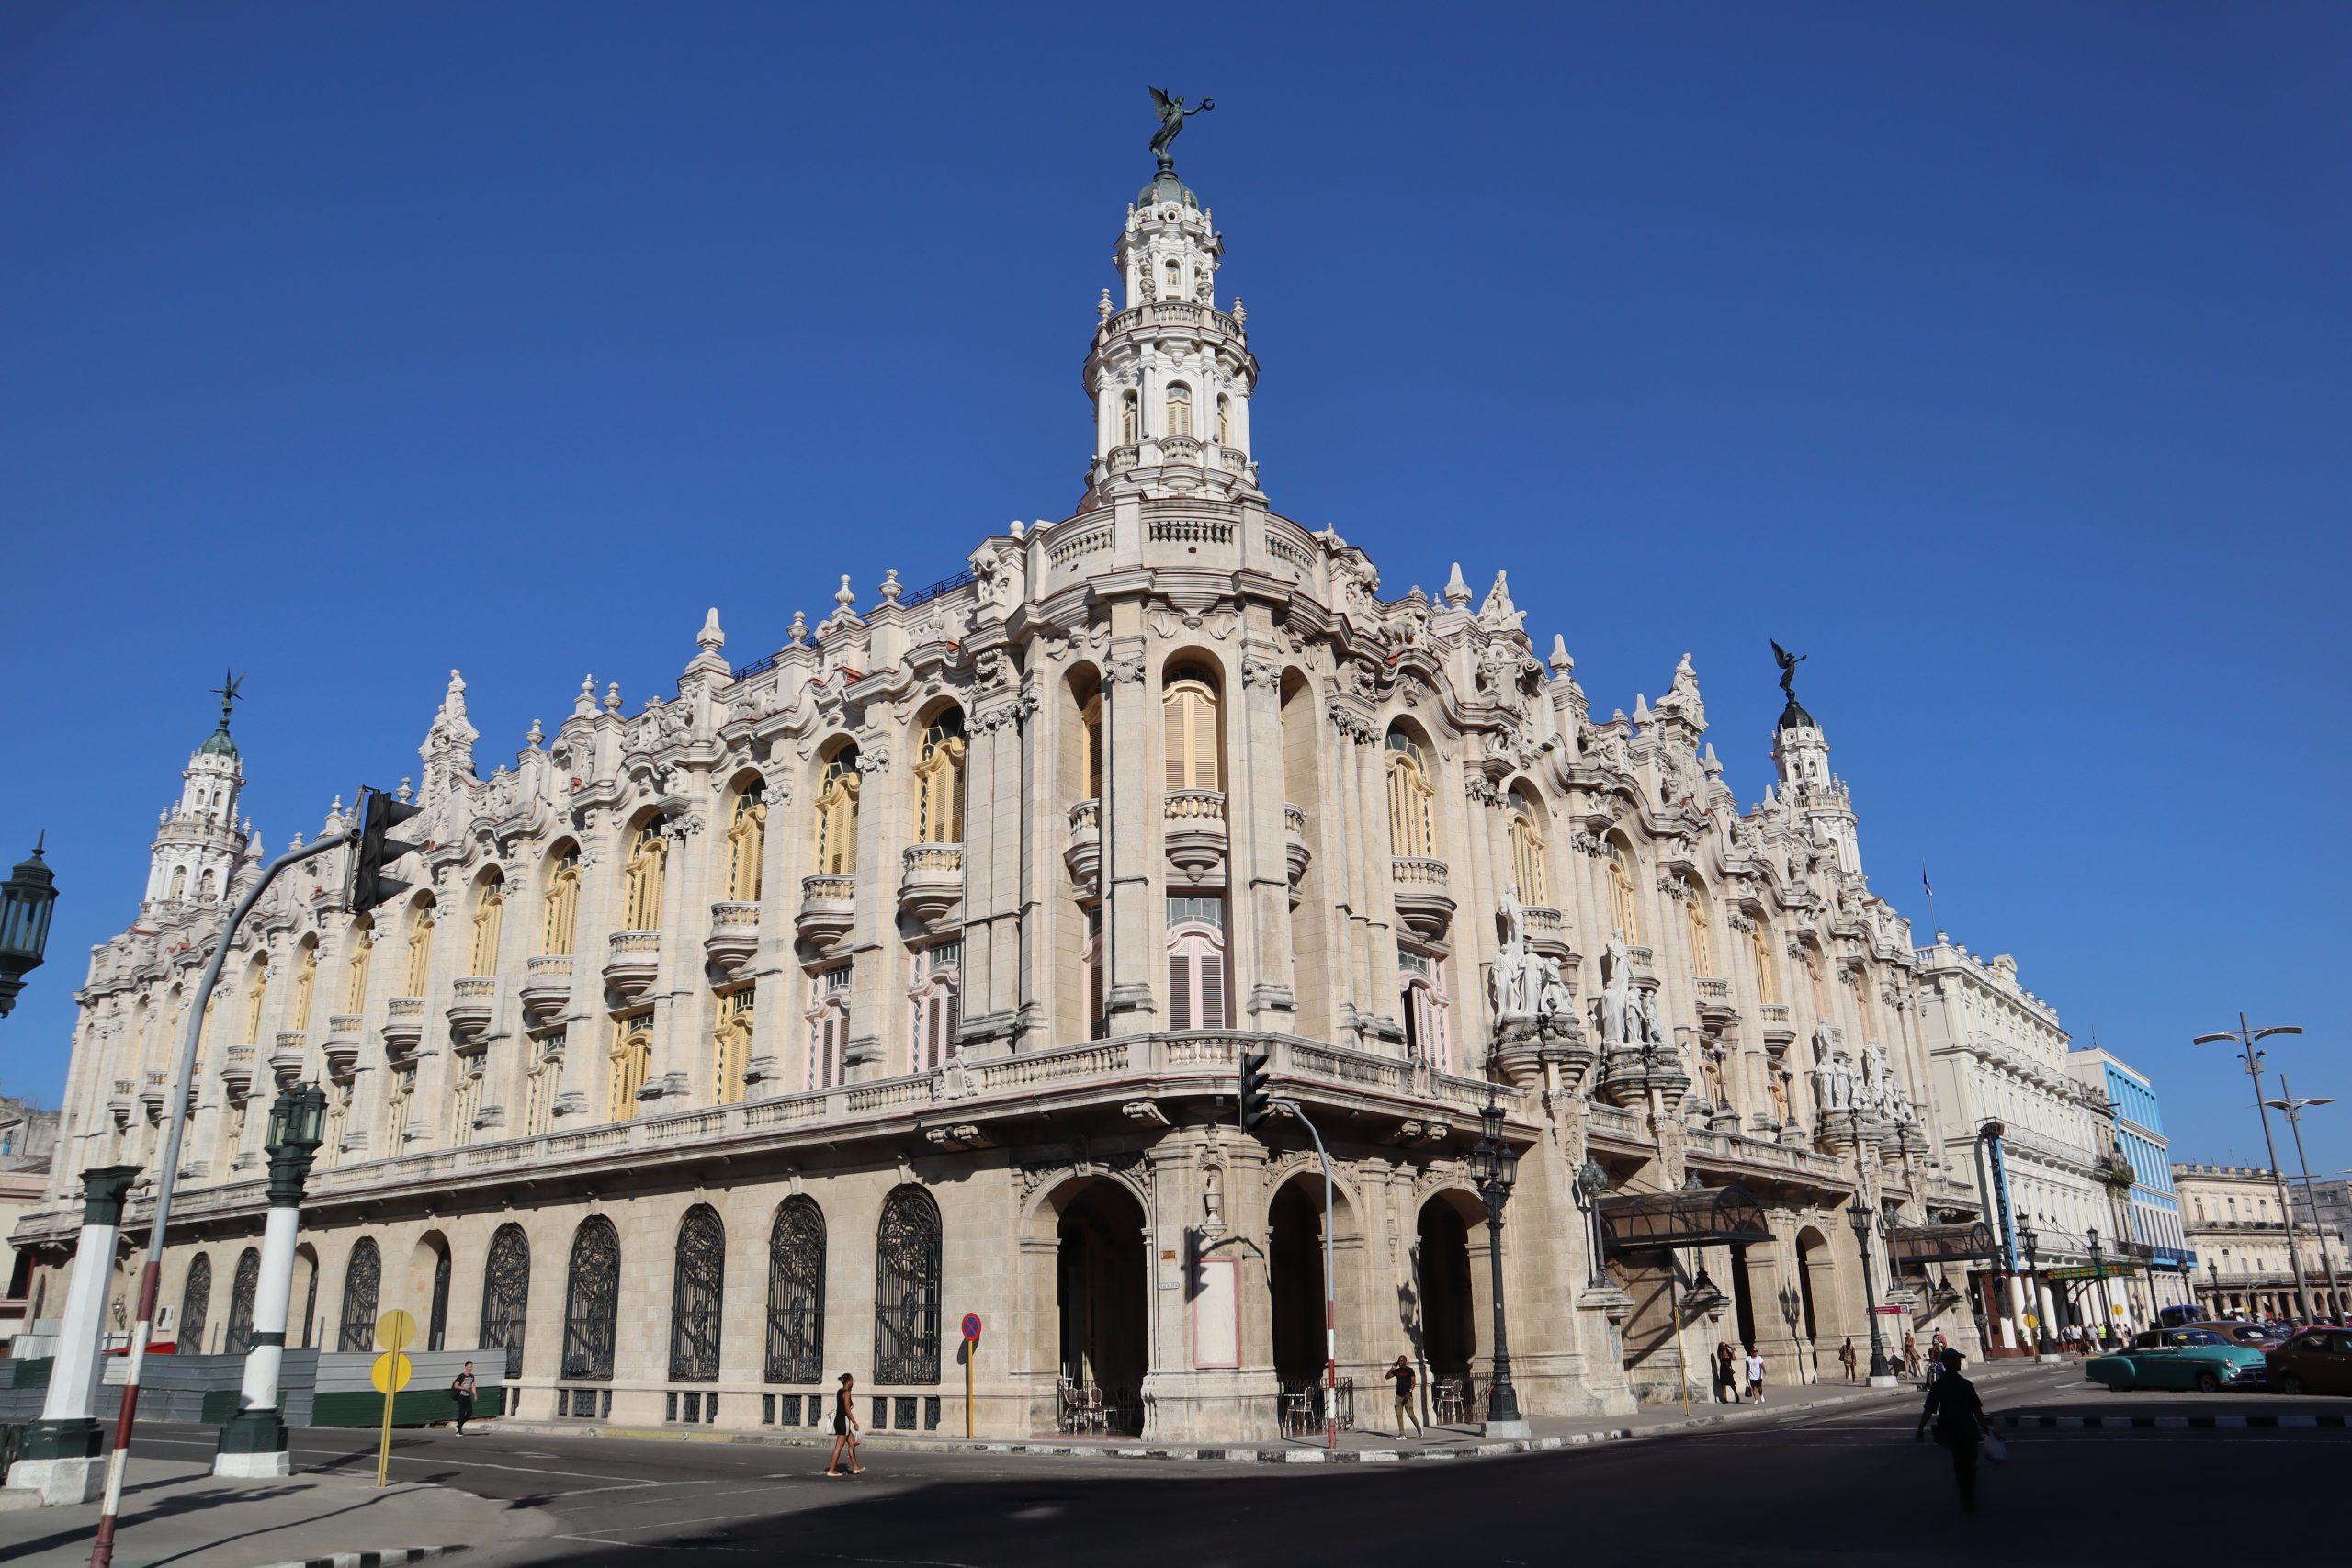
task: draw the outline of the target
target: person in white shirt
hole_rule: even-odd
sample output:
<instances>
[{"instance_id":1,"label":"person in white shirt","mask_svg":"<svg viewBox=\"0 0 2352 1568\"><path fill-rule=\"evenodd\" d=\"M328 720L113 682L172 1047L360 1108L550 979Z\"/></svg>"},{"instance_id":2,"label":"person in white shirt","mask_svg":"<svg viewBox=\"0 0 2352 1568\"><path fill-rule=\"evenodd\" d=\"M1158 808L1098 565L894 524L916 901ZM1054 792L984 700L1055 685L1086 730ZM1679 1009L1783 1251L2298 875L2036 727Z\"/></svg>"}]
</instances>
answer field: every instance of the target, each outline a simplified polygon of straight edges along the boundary
<instances>
[{"instance_id":1,"label":"person in white shirt","mask_svg":"<svg viewBox=\"0 0 2352 1568\"><path fill-rule=\"evenodd\" d=\"M1759 1352L1751 1345L1747 1348L1746 1364L1748 1398L1758 1405L1764 1403L1764 1388L1765 1362Z\"/></svg>"}]
</instances>

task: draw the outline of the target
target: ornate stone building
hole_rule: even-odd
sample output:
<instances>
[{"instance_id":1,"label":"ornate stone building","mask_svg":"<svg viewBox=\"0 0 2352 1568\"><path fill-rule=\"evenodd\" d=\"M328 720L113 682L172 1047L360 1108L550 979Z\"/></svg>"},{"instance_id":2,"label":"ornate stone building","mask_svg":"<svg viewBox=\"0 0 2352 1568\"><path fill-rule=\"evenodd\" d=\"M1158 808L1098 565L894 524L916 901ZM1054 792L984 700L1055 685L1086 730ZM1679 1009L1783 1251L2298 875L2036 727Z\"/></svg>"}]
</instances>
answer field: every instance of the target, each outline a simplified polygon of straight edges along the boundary
<instances>
[{"instance_id":1,"label":"ornate stone building","mask_svg":"<svg viewBox=\"0 0 2352 1568\"><path fill-rule=\"evenodd\" d=\"M1258 371L1240 300L1217 304L1224 243L1194 194L1165 171L1129 207L1086 364L1093 454L1074 514L986 537L945 581L837 603L774 653L731 667L715 611L673 693L638 705L588 679L560 723L485 773L456 676L422 746L409 896L353 919L331 874L287 877L240 934L208 1027L163 1300L240 1335L232 1280L263 1220L259 1107L278 1084L316 1077L331 1093L331 1136L307 1204L290 1342L358 1344L378 1308L413 1308L435 1342L502 1348L528 1416L746 1427L810 1421L834 1372L852 1369L890 1427L962 1428L959 1317L980 1314L974 1423L982 1434L1048 1430L1099 1389L1103 1424L1169 1439L1265 1437L1322 1362L1324 1185L1305 1129L1237 1130L1237 1052L1256 1047L1331 1147L1340 1372L1366 1385L1402 1350L1441 1380L1487 1381L1489 1224L1464 1160L1491 1097L1524 1157L1507 1213L1506 1289L1520 1399L1530 1413L1616 1410L1674 1389L1680 1347L1751 1339L1784 1378L1865 1328L1864 1292L1973 1346L1967 1305L1931 1263L1976 1201L1939 1161L1907 924L1864 881L1854 812L1820 728L1792 696L1771 740L1778 781L1745 810L1724 783L1687 659L1658 700L1596 717L1560 638L1539 659L1504 579L1387 596L1367 554L1271 508L1250 434ZM154 1158L176 1014L223 922L217 897L256 865L226 728L195 760L138 920L92 956L51 1205L19 1232L54 1277L73 1236L72 1171ZM1872 1227L1865 1264L1846 1209Z\"/></svg>"}]
</instances>

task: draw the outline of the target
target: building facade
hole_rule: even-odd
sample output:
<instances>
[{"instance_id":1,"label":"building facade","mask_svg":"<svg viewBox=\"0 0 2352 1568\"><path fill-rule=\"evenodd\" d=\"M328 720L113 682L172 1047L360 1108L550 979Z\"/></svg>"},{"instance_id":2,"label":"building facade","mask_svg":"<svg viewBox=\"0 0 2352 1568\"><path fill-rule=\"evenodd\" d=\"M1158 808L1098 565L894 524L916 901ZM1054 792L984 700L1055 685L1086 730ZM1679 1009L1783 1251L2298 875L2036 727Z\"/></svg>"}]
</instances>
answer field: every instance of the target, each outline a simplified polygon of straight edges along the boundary
<instances>
[{"instance_id":1,"label":"building facade","mask_svg":"<svg viewBox=\"0 0 2352 1568\"><path fill-rule=\"evenodd\" d=\"M1745 808L1724 780L1687 659L1658 700L1596 717L1561 638L1540 659L1505 579L1386 596L1365 552L1272 509L1250 434L1259 368L1241 301L1218 304L1224 243L1196 196L1165 167L1127 209L1086 363L1092 457L1074 514L984 538L956 574L918 592L890 573L863 606L845 576L831 614L738 667L714 610L674 692L628 711L617 685L584 681L565 718L485 774L456 674L421 746L406 896L355 919L330 868L281 878L238 936L206 1022L164 1289L183 1341L235 1346L253 1331L247 1261L263 1221L260 1137L276 1087L315 1078L330 1092L329 1142L311 1184L288 1342L363 1348L377 1310L407 1305L439 1344L501 1351L527 1416L745 1427L812 1421L835 1372L855 1371L879 1427L962 1428L961 1317L979 1314L971 1421L985 1435L1047 1430L1096 1390L1113 1426L1167 1439L1272 1436L1289 1394L1323 1371L1325 1180L1305 1128L1236 1129L1238 1054L1257 1050L1329 1147L1340 1374L1369 1388L1400 1351L1439 1382L1487 1382L1491 1231L1464 1160L1490 1103L1523 1159L1507 1213L1504 1283L1521 1404L1532 1413L1609 1411L1678 1393L1716 1338L1753 1342L1792 1379L1869 1330L1869 1301L1973 1348L1976 1328L1950 1269L1971 1264L1976 1194L1944 1168L1907 925L1864 880L1856 816L1820 727L1792 695L1771 739L1775 782ZM181 1019L232 895L259 865L227 723L193 760L136 922L94 953L78 1025L58 1180L19 1235L52 1277L71 1266L73 1171L118 1160L153 1165Z\"/></svg>"},{"instance_id":2,"label":"building facade","mask_svg":"<svg viewBox=\"0 0 2352 1568\"><path fill-rule=\"evenodd\" d=\"M2173 1190L2168 1141L2163 1129L2160 1103L2151 1080L2109 1050L2096 1044L2068 1053L2066 1071L2107 1105L2108 1154L2102 1174L2113 1209L2113 1235L2120 1237L2139 1275L2124 1286L2133 1322L2143 1326L2153 1325L2162 1305L2193 1303L2194 1252L2188 1246L2177 1198Z\"/></svg>"},{"instance_id":3,"label":"building facade","mask_svg":"<svg viewBox=\"0 0 2352 1568\"><path fill-rule=\"evenodd\" d=\"M37 1109L14 1097L0 1097L0 1281L5 1281L5 1291L0 1291L0 1353L6 1353L40 1314L34 1299L35 1258L29 1253L17 1250L7 1239L21 1214L40 1207L51 1184L51 1162L59 1124L58 1111Z\"/></svg>"},{"instance_id":4,"label":"building facade","mask_svg":"<svg viewBox=\"0 0 2352 1568\"><path fill-rule=\"evenodd\" d=\"M2177 1163L2171 1170L2188 1244L2199 1255L2198 1297L2215 1314L2291 1320L2301 1316L2294 1270L2298 1254L2313 1310L2322 1315L2341 1316L2344 1302L2333 1298L2327 1280L2330 1258L2317 1231L2300 1222L2290 1229L2290 1212L2279 1203L2277 1178L2269 1168Z\"/></svg>"}]
</instances>

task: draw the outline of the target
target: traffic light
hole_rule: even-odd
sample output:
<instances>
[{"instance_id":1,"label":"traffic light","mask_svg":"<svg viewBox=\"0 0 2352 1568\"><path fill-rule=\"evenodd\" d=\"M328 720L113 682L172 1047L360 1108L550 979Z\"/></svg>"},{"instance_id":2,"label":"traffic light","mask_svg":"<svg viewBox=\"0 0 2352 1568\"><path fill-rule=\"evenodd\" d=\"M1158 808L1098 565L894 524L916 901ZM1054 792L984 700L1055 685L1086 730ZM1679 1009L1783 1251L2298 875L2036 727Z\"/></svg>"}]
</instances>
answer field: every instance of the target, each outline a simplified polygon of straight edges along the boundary
<instances>
[{"instance_id":1,"label":"traffic light","mask_svg":"<svg viewBox=\"0 0 2352 1568\"><path fill-rule=\"evenodd\" d=\"M1239 1072L1239 1119L1243 1130L1252 1131L1271 1114L1268 1084L1270 1074L1270 1052L1244 1045L1238 1052Z\"/></svg>"},{"instance_id":2,"label":"traffic light","mask_svg":"<svg viewBox=\"0 0 2352 1568\"><path fill-rule=\"evenodd\" d=\"M417 843L393 840L389 836L392 829L421 813L423 807L400 802L379 790L368 789L363 792L361 837L354 859L347 907L352 913L365 912L397 897L412 885L383 875L383 868L422 847Z\"/></svg>"}]
</instances>

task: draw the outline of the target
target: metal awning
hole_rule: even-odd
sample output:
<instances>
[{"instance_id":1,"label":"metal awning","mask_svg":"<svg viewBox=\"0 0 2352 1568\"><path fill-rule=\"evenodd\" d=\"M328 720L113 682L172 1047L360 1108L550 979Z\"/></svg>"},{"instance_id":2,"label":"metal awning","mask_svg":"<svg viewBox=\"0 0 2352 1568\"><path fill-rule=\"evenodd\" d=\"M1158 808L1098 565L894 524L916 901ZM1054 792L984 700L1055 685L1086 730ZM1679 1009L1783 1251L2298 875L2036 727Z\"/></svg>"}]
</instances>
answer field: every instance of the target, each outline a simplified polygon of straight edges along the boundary
<instances>
[{"instance_id":1,"label":"metal awning","mask_svg":"<svg viewBox=\"0 0 2352 1568\"><path fill-rule=\"evenodd\" d=\"M1762 1205L1745 1186L1735 1183L1727 1186L1662 1192L1610 1194L1600 1199L1599 1213L1608 1252L1638 1252L1690 1246L1757 1243L1772 1239Z\"/></svg>"},{"instance_id":2,"label":"metal awning","mask_svg":"<svg viewBox=\"0 0 2352 1568\"><path fill-rule=\"evenodd\" d=\"M1951 1261L1993 1259L1996 1256L1994 1239L1989 1226L1982 1221L1938 1224L1897 1226L1891 1235L1890 1254L1895 1264L1925 1264Z\"/></svg>"},{"instance_id":3,"label":"metal awning","mask_svg":"<svg viewBox=\"0 0 2352 1568\"><path fill-rule=\"evenodd\" d=\"M2139 1266L2132 1260L2103 1259L2096 1270L2088 1264L2046 1267L2039 1270L2040 1277L2046 1280L2069 1281L2086 1281L2097 1279L2132 1279L2136 1273Z\"/></svg>"}]
</instances>

